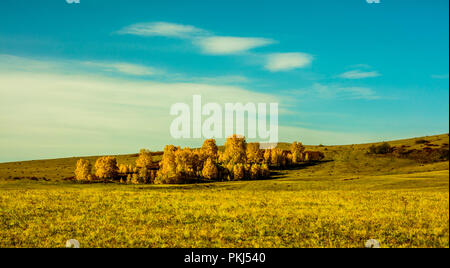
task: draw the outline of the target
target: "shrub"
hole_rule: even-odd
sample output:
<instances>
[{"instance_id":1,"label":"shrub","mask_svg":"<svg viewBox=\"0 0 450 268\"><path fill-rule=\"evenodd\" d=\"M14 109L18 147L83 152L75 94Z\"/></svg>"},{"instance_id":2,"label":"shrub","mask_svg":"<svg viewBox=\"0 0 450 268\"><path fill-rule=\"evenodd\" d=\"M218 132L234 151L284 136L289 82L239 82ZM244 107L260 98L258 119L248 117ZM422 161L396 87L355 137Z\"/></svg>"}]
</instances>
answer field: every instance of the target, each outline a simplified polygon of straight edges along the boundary
<instances>
[{"instance_id":1,"label":"shrub","mask_svg":"<svg viewBox=\"0 0 450 268\"><path fill-rule=\"evenodd\" d=\"M118 168L116 158L111 156L106 156L98 158L95 164L96 174L97 177L101 179L105 179L109 178L110 179L114 179L117 177L118 173Z\"/></svg>"},{"instance_id":2,"label":"shrub","mask_svg":"<svg viewBox=\"0 0 450 268\"><path fill-rule=\"evenodd\" d=\"M392 147L388 144L390 143L385 142L380 145L376 146L377 145L371 145L373 146L369 147L369 152L373 154L386 154L392 152Z\"/></svg>"},{"instance_id":3,"label":"shrub","mask_svg":"<svg viewBox=\"0 0 450 268\"><path fill-rule=\"evenodd\" d=\"M303 153L303 157L304 161L319 161L323 159L325 157L323 153L319 151L306 151Z\"/></svg>"},{"instance_id":4,"label":"shrub","mask_svg":"<svg viewBox=\"0 0 450 268\"><path fill-rule=\"evenodd\" d=\"M414 142L417 144L425 144L429 143L429 141L424 139L419 139Z\"/></svg>"}]
</instances>

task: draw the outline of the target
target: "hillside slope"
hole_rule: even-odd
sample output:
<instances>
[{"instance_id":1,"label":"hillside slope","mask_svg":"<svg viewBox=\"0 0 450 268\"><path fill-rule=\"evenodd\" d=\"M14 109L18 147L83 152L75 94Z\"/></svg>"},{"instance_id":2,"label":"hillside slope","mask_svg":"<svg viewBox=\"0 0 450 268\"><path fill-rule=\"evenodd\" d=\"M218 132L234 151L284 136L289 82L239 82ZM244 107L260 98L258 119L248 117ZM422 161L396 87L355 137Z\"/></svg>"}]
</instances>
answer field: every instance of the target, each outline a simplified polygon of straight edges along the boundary
<instances>
[{"instance_id":1,"label":"hillside slope","mask_svg":"<svg viewBox=\"0 0 450 268\"><path fill-rule=\"evenodd\" d=\"M324 153L326 161L316 166L308 167L307 174L318 176L356 175L379 175L408 173L432 171L448 170L448 162L444 162L427 164L422 164L412 160L392 157L368 155L367 152L370 146L381 144L379 143L372 143L368 144L335 146L310 146L306 145L306 150L320 151ZM26 161L5 163L0 163L0 180L11 179L31 178L35 180L54 180L59 181L74 175L74 169L77 160L81 158L87 159L93 163L100 156L90 156L88 157L77 157L43 160ZM449 141L449 134L447 134L400 140L390 141L389 144L393 146L405 146L409 149L421 149L431 145L438 147L448 147ZM118 164L134 164L137 158L137 154L130 154L128 155L116 155ZM289 144L285 143L281 143L277 146L283 149L289 149ZM427 145L416 141L427 140ZM158 155L153 158L158 161L162 156Z\"/></svg>"}]
</instances>

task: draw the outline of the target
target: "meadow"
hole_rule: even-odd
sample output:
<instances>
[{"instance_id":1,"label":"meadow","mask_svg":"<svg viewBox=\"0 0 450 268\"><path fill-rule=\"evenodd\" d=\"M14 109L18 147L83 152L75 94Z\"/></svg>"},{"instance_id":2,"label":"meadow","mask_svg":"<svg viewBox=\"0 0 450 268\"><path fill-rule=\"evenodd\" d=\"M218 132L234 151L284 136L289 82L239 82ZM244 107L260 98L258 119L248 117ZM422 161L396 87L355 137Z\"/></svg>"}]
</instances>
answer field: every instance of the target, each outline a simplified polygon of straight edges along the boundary
<instances>
[{"instance_id":1,"label":"meadow","mask_svg":"<svg viewBox=\"0 0 450 268\"><path fill-rule=\"evenodd\" d=\"M270 179L174 185L128 185L116 183L102 183L82 184L63 179L72 176L77 158L0 163L0 247L64 247L66 240L73 238L79 240L82 247L363 247L366 240L377 239L383 247L449 247L449 161L421 163L411 159L366 154L371 144L339 146L305 146L309 149L323 151L326 157L323 161L304 164L284 170L272 170ZM429 145L448 146L449 136L445 134L434 136L388 142L393 146L406 146L419 149ZM117 156L119 163L133 163L138 155ZM421 138L429 141L428 145L418 142ZM279 144L283 148L289 145Z\"/></svg>"}]
</instances>

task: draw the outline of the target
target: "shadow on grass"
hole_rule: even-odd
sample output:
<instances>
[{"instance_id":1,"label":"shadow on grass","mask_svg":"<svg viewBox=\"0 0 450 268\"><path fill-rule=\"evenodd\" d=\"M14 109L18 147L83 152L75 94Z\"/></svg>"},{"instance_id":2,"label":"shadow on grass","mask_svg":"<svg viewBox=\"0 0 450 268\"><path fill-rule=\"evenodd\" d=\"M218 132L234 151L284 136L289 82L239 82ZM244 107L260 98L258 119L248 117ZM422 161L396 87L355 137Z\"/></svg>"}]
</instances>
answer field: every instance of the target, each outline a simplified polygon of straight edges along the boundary
<instances>
[{"instance_id":1,"label":"shadow on grass","mask_svg":"<svg viewBox=\"0 0 450 268\"><path fill-rule=\"evenodd\" d=\"M271 169L271 174L270 178L268 178L265 180L272 179L278 179L283 178L287 176L284 171L300 170L305 169L309 167L320 165L326 163L334 161L332 160L324 160L320 161L315 161L307 162L284 168L281 168Z\"/></svg>"},{"instance_id":2,"label":"shadow on grass","mask_svg":"<svg viewBox=\"0 0 450 268\"><path fill-rule=\"evenodd\" d=\"M224 180L189 179L186 183L180 184L128 184L120 183L119 180L101 180L86 182L79 182L74 179L74 177L65 178L65 183L76 185L99 185L105 184L114 185L118 187L126 187L130 189L143 190L159 190L163 189L172 190L178 190L183 189L185 190L203 188L205 189L210 188L220 188L235 187L237 183L243 182L277 180L275 179L285 178L287 175L285 171L299 170L333 161L331 160L324 160L322 161L315 161L307 162L283 168L279 168L271 167L270 176L265 178L255 179L231 180L232 181Z\"/></svg>"}]
</instances>

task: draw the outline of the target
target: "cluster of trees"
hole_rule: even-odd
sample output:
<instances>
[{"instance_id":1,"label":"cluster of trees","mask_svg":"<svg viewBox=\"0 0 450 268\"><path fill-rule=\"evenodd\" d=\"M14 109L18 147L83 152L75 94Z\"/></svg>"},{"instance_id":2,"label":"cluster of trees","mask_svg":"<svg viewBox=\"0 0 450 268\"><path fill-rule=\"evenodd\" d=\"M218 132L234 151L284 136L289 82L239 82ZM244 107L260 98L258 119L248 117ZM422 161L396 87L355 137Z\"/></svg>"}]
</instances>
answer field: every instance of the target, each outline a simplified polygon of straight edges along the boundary
<instances>
[{"instance_id":1,"label":"cluster of trees","mask_svg":"<svg viewBox=\"0 0 450 268\"><path fill-rule=\"evenodd\" d=\"M159 184L188 183L199 179L208 180L237 180L266 178L270 176L270 168L281 168L311 160L321 160L312 158L316 152L306 152L301 142L293 142L289 150L283 150L278 148L270 149L261 149L259 143L247 143L245 137L234 135L226 139L224 151L219 151L214 139L206 139L200 149L181 148L170 145L165 146L162 158L158 165L154 162L150 151L142 149L139 154L135 166L129 165L117 164L116 158L110 156L100 157L95 164L95 174L91 174L91 166L88 160L80 159L77 163L75 172L77 181L89 181L97 179L120 179L122 183L137 184L143 184L152 183Z\"/></svg>"},{"instance_id":2,"label":"cluster of trees","mask_svg":"<svg viewBox=\"0 0 450 268\"><path fill-rule=\"evenodd\" d=\"M256 179L267 177L270 175L269 166L261 161L263 155L258 143L252 144L247 144L244 137L234 135L226 140L224 153L219 151L214 139L205 140L202 146L199 150L193 150L189 148L182 149L171 145L165 147L159 170L154 183L180 183L187 182L201 178L211 180L241 180L245 178Z\"/></svg>"},{"instance_id":3,"label":"cluster of trees","mask_svg":"<svg viewBox=\"0 0 450 268\"><path fill-rule=\"evenodd\" d=\"M214 139L205 140L200 150L193 150L189 148L182 149L171 145L165 147L164 152L157 175L155 179L155 183L184 183L196 180L200 178L211 180L232 180L255 179L266 178L270 176L270 168L281 168L298 164L309 158L310 153L304 151L304 146L299 142L294 142L289 151L277 148L271 149L261 149L259 143L247 143L245 137L234 135L226 139L224 151L219 151Z\"/></svg>"},{"instance_id":4,"label":"cluster of trees","mask_svg":"<svg viewBox=\"0 0 450 268\"><path fill-rule=\"evenodd\" d=\"M141 149L135 166L122 164L118 165L116 158L112 156L106 156L98 158L95 163L95 173L92 175L92 166L89 160L81 159L77 161L75 172L75 177L77 181L92 181L106 179L120 179L122 183L137 184L152 183L154 180L156 175L155 164L153 161L152 155L150 151L145 149Z\"/></svg>"}]
</instances>

